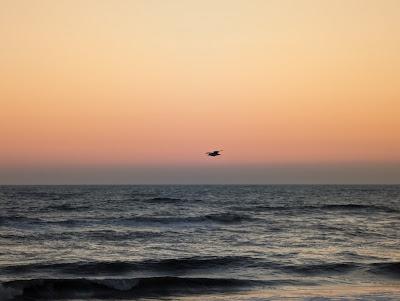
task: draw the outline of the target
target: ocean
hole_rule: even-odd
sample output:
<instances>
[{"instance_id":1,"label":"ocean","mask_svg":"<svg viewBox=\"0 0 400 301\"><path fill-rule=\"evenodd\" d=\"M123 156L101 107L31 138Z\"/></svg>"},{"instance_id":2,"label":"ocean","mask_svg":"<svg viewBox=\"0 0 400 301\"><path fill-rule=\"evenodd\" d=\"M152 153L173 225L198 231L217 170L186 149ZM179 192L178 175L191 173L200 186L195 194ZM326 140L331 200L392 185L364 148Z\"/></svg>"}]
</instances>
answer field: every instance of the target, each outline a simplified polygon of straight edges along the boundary
<instances>
[{"instance_id":1,"label":"ocean","mask_svg":"<svg viewBox=\"0 0 400 301\"><path fill-rule=\"evenodd\" d=\"M400 186L280 185L253 186L239 185L139 186L0 186L0 300L222 300L400 300Z\"/></svg>"}]
</instances>

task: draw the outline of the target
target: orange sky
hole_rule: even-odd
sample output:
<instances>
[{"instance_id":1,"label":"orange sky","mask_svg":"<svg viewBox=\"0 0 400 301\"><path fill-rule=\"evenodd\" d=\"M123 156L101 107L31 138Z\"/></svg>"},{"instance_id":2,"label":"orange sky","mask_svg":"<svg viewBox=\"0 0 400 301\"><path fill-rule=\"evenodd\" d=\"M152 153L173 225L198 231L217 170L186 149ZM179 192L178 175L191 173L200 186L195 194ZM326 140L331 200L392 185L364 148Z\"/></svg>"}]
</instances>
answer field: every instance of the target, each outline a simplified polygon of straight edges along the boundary
<instances>
[{"instance_id":1,"label":"orange sky","mask_svg":"<svg viewBox=\"0 0 400 301\"><path fill-rule=\"evenodd\" d=\"M225 149L218 162L225 164L291 164L350 162L400 162L400 0L357 1L317 0L313 1L261 0L170 0L122 1L2 0L0 6L0 167L71 165L111 166L116 165L186 165L211 164L203 153L214 148Z\"/></svg>"}]
</instances>

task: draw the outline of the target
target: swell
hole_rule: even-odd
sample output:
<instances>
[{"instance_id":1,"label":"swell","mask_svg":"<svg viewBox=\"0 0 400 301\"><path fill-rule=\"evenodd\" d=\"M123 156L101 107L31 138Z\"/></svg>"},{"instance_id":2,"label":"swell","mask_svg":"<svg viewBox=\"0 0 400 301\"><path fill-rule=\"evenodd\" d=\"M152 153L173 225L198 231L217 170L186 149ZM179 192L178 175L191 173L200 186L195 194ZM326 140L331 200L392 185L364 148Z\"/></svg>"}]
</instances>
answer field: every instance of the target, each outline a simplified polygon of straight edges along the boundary
<instances>
[{"instance_id":1,"label":"swell","mask_svg":"<svg viewBox=\"0 0 400 301\"><path fill-rule=\"evenodd\" d=\"M161 217L155 216L139 216L125 217L121 217L116 220L117 223L136 224L170 224L193 223L205 223L232 224L246 222L256 221L257 219L244 214L231 213L223 213L211 214L199 216L182 216L184 217L172 216Z\"/></svg>"},{"instance_id":2,"label":"swell","mask_svg":"<svg viewBox=\"0 0 400 301\"><path fill-rule=\"evenodd\" d=\"M388 278L396 279L400 278L400 262L388 262L364 263L344 262L342 263L337 263L310 264L302 265L291 265L280 267L284 270L290 272L308 276L321 275L330 275L334 274L341 275L353 272L359 272L363 273L367 275L377 275L382 276Z\"/></svg>"},{"instance_id":3,"label":"swell","mask_svg":"<svg viewBox=\"0 0 400 301\"><path fill-rule=\"evenodd\" d=\"M183 202L184 200L179 198L163 197L156 197L146 200L146 202L165 203L172 203Z\"/></svg>"},{"instance_id":4,"label":"swell","mask_svg":"<svg viewBox=\"0 0 400 301\"><path fill-rule=\"evenodd\" d=\"M217 257L198 257L177 258L158 260L146 260L134 262L126 261L94 262L53 263L55 264L37 263L24 265L3 267L1 271L8 273L15 274L48 271L66 274L80 275L103 274L120 274L132 272L174 272L188 270L204 269L209 270L213 268L226 268L236 266L243 267L247 265L252 265L257 266L259 260L248 257L235 256Z\"/></svg>"},{"instance_id":5,"label":"swell","mask_svg":"<svg viewBox=\"0 0 400 301\"><path fill-rule=\"evenodd\" d=\"M45 221L39 218L32 218L23 216L15 215L10 215L8 216L0 216L0 225L6 225L25 224L34 224L41 223L45 222Z\"/></svg>"},{"instance_id":6,"label":"swell","mask_svg":"<svg viewBox=\"0 0 400 301\"><path fill-rule=\"evenodd\" d=\"M64 203L60 204L52 204L47 206L43 208L41 208L41 211L45 212L50 211L85 211L91 209L91 207L87 205L79 205L71 203Z\"/></svg>"},{"instance_id":7,"label":"swell","mask_svg":"<svg viewBox=\"0 0 400 301\"><path fill-rule=\"evenodd\" d=\"M134 194L127 198L119 199L110 199L115 202L115 201L123 203L129 202L131 203L138 202L136 203L153 204L174 204L185 203L198 202L202 202L202 200L196 199L187 199L172 197L159 196L155 197L149 197L153 195L151 194Z\"/></svg>"},{"instance_id":8,"label":"swell","mask_svg":"<svg viewBox=\"0 0 400 301\"><path fill-rule=\"evenodd\" d=\"M292 205L285 206L279 205L281 206L276 206L262 205L238 207L238 205L230 208L239 211L294 211L292 210L298 211L305 210L307 211L312 210L335 211L351 211L364 210L362 211L370 210L374 212L378 211L382 212L391 213L399 213L400 209L393 208L388 206L369 205L357 204L325 204L321 205L317 205L291 206Z\"/></svg>"},{"instance_id":9,"label":"swell","mask_svg":"<svg viewBox=\"0 0 400 301\"><path fill-rule=\"evenodd\" d=\"M372 273L387 277L392 278L400 279L400 262L387 262L383 263L375 263L370 265L370 267L369 271Z\"/></svg>"},{"instance_id":10,"label":"swell","mask_svg":"<svg viewBox=\"0 0 400 301\"><path fill-rule=\"evenodd\" d=\"M152 275L159 273L165 275L186 272L192 272L201 270L209 273L213 271L225 271L237 269L255 269L261 271L273 271L282 274L310 276L337 275L341 275L357 271L367 275L381 276L396 279L400 278L400 262L380 262L368 263L346 262L330 262L314 264L284 264L278 261L267 261L263 259L243 256L208 257L194 256L196 257L176 258L157 260L130 261L90 262L54 263L37 263L14 266L2 266L2 273L13 275L42 273L72 275L128 275L132 273L149 273Z\"/></svg>"},{"instance_id":11,"label":"swell","mask_svg":"<svg viewBox=\"0 0 400 301\"><path fill-rule=\"evenodd\" d=\"M329 204L321 206L320 205L320 209L335 210L357 210L361 209L370 210L375 210L387 212L400 212L397 209L385 206L372 205L352 204Z\"/></svg>"},{"instance_id":12,"label":"swell","mask_svg":"<svg viewBox=\"0 0 400 301\"><path fill-rule=\"evenodd\" d=\"M50 241L59 239L61 234L64 241L75 240L79 239L84 240L118 242L129 240L142 240L147 241L152 238L162 237L169 234L169 232L163 231L164 232L152 231L135 231L97 230L80 230L76 231L48 232L39 232L35 233L20 231L14 231L11 233L0 233L0 238L24 241L41 240L46 240Z\"/></svg>"},{"instance_id":13,"label":"swell","mask_svg":"<svg viewBox=\"0 0 400 301\"><path fill-rule=\"evenodd\" d=\"M326 263L322 264L316 264L294 265L290 265L282 267L283 270L293 273L310 276L315 275L343 274L351 272L361 268L361 266L355 263Z\"/></svg>"},{"instance_id":14,"label":"swell","mask_svg":"<svg viewBox=\"0 0 400 301\"><path fill-rule=\"evenodd\" d=\"M211 223L222 224L236 224L246 222L256 221L257 219L244 214L230 213L218 213L216 214L211 214L199 216L186 216L181 217L177 216L167 216L163 217L155 216L113 216L102 218L82 218L82 217L73 219L53 220L47 220L43 218L33 218L21 216L0 216L0 225L15 226L20 226L37 225L35 226L56 225L70 227L98 224L115 225L119 224L124 225L144 224L157 225L185 224L189 223L196 224L207 224Z\"/></svg>"},{"instance_id":15,"label":"swell","mask_svg":"<svg viewBox=\"0 0 400 301\"><path fill-rule=\"evenodd\" d=\"M223 278L196 278L174 277L150 277L146 278L92 279L83 278L81 279L41 279L19 280L4 282L0 287L0 296L9 300L41 299L50 300L72 298L97 298L108 299L106 298L121 299L134 297L153 296L179 295L205 293L250 288L261 284L261 281Z\"/></svg>"}]
</instances>

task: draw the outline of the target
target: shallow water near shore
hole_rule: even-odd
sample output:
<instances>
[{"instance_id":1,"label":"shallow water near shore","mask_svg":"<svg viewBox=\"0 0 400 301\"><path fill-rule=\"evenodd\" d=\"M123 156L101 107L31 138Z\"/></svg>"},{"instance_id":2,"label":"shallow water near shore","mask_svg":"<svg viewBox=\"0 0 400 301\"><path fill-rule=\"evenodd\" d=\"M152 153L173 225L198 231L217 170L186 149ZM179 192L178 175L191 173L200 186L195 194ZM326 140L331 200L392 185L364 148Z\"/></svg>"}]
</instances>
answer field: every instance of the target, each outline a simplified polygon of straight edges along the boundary
<instances>
[{"instance_id":1,"label":"shallow water near shore","mask_svg":"<svg viewBox=\"0 0 400 301\"><path fill-rule=\"evenodd\" d=\"M400 300L400 186L314 186L310 185L232 186L176 186L0 186L0 300L212 300Z\"/></svg>"}]
</instances>

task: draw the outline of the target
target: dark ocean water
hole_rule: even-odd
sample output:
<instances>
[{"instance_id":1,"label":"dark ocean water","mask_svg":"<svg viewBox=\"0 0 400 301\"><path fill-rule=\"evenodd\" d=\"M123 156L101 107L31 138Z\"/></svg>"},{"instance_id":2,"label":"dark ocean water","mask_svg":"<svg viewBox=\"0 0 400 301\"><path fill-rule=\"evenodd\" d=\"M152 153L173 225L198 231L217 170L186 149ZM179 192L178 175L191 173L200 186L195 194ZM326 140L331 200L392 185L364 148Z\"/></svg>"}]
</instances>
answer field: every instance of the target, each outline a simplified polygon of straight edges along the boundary
<instances>
[{"instance_id":1,"label":"dark ocean water","mask_svg":"<svg viewBox=\"0 0 400 301\"><path fill-rule=\"evenodd\" d=\"M271 300L400 300L400 186L1 186L0 194L0 300Z\"/></svg>"}]
</instances>

